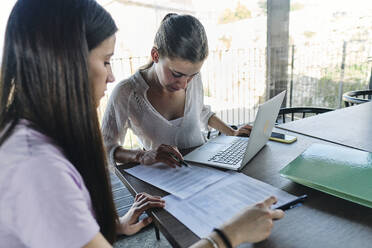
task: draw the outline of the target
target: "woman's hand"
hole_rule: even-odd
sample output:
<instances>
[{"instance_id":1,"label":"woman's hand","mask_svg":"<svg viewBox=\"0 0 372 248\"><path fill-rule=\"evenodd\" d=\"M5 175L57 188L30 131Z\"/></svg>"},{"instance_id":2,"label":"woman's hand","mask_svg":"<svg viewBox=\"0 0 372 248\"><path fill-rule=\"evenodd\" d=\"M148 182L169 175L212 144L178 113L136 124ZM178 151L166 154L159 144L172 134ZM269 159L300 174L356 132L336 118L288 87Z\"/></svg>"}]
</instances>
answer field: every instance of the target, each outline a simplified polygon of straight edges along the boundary
<instances>
[{"instance_id":1,"label":"woman's hand","mask_svg":"<svg viewBox=\"0 0 372 248\"><path fill-rule=\"evenodd\" d=\"M158 196L152 196L146 193L141 193L136 195L135 200L132 206L128 212L123 216L119 220L120 222L118 226L118 233L120 234L131 235L136 233L146 226L152 222L152 218L148 217L140 221L139 220L140 215L145 211L152 208L164 208L166 202Z\"/></svg>"},{"instance_id":2,"label":"woman's hand","mask_svg":"<svg viewBox=\"0 0 372 248\"><path fill-rule=\"evenodd\" d=\"M233 132L233 136L236 136L249 137L252 129L252 126L247 124L248 125L245 125L241 127L237 130L234 130Z\"/></svg>"},{"instance_id":3,"label":"woman's hand","mask_svg":"<svg viewBox=\"0 0 372 248\"><path fill-rule=\"evenodd\" d=\"M265 239L270 235L273 224L273 220L280 219L284 216L284 212L281 210L271 210L272 205L278 201L274 196L268 198L264 201L256 204L248 208L239 214L234 217L222 226L221 229L227 236L234 247L242 243L247 242L257 242L261 241Z\"/></svg>"},{"instance_id":4,"label":"woman's hand","mask_svg":"<svg viewBox=\"0 0 372 248\"><path fill-rule=\"evenodd\" d=\"M161 144L157 149L153 150L145 151L141 152L138 159L141 164L147 165L151 165L157 162L162 162L173 168L177 166L181 167L181 163L180 162L178 162L183 160L183 158L181 154L177 148L169 145Z\"/></svg>"}]
</instances>

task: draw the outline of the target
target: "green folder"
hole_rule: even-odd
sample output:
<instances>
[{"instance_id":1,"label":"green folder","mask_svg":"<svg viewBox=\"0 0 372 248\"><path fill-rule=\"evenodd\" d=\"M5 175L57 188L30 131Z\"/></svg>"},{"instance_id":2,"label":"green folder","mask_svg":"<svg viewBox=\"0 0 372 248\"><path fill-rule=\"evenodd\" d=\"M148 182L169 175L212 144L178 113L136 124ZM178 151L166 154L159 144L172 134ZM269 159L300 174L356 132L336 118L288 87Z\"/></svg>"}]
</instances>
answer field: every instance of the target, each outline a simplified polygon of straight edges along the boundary
<instances>
[{"instance_id":1,"label":"green folder","mask_svg":"<svg viewBox=\"0 0 372 248\"><path fill-rule=\"evenodd\" d=\"M362 151L350 148L344 147L320 144L312 144L299 156L280 171L281 175L295 182L350 201L372 208L372 153Z\"/></svg>"}]
</instances>

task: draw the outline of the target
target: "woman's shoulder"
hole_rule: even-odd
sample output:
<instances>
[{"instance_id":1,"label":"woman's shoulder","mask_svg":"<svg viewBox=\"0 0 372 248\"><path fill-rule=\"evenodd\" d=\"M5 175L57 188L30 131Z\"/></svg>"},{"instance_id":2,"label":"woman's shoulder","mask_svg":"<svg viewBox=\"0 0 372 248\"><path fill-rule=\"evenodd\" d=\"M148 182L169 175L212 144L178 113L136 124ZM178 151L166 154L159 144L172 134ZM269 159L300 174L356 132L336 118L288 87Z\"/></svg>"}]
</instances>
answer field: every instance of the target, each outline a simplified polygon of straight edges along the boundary
<instances>
[{"instance_id":1,"label":"woman's shoulder","mask_svg":"<svg viewBox=\"0 0 372 248\"><path fill-rule=\"evenodd\" d=\"M29 171L50 172L61 171L77 173L75 168L63 154L63 152L50 138L29 126L32 124L26 120L21 120L7 140L3 144L0 151L0 158L4 157L5 160L1 160L0 164L4 163L3 167L7 167L7 164L13 164L9 167L16 169L17 167L22 168L22 171L31 170Z\"/></svg>"},{"instance_id":2,"label":"woman's shoulder","mask_svg":"<svg viewBox=\"0 0 372 248\"><path fill-rule=\"evenodd\" d=\"M41 155L36 157L30 157L30 159L20 162L20 167L22 167L22 172L20 171L17 172L19 178L17 181L27 182L28 185L39 185L38 181L43 180L45 185L53 185L64 186L60 188L73 188L77 187L77 189L81 190L85 187L84 182L80 174L76 168L62 155L58 153L45 153Z\"/></svg>"},{"instance_id":3,"label":"woman's shoulder","mask_svg":"<svg viewBox=\"0 0 372 248\"><path fill-rule=\"evenodd\" d=\"M54 239L50 238L53 234L64 235L63 240L70 243L67 247L71 247L71 243L73 241L77 244L79 240L72 240L73 233L89 233L89 235L93 235L98 232L99 228L90 209L91 209L89 193L79 172L63 154L56 149L57 147L44 138L42 134L37 131L22 127L9 137L11 143L3 144L14 151L10 156L4 157L0 154L1 161L0 162L0 205L5 204L3 209L6 214L0 217L0 222L6 223L10 228L18 230L22 228L23 232L17 233L17 237L38 242L37 238L40 237L49 230L52 220L56 223L62 223L59 228L50 233L49 241ZM15 143L19 145L28 146L28 148L22 147L22 149L13 146L12 139L20 139L24 141ZM38 224L37 227L34 226L35 220ZM22 206L28 206L24 209Z\"/></svg>"},{"instance_id":4,"label":"woman's shoulder","mask_svg":"<svg viewBox=\"0 0 372 248\"><path fill-rule=\"evenodd\" d=\"M198 73L198 74L194 76L192 80L190 86L192 92L193 90L193 95L196 94L202 94L203 90L203 85L201 75L201 73Z\"/></svg>"},{"instance_id":5,"label":"woman's shoulder","mask_svg":"<svg viewBox=\"0 0 372 248\"><path fill-rule=\"evenodd\" d=\"M120 81L114 88L112 92L112 96L116 98L123 98L124 96L128 98L135 92L144 90L143 89L143 79L139 71L138 71L129 77Z\"/></svg>"},{"instance_id":6,"label":"woman's shoulder","mask_svg":"<svg viewBox=\"0 0 372 248\"><path fill-rule=\"evenodd\" d=\"M0 181L9 186L9 191L18 192L22 191L26 186L30 192L35 193L43 186L45 190L49 187L56 190L61 189L73 191L82 191L85 187L84 182L80 174L73 164L65 157L61 149L56 145L49 138L37 131L30 128L17 129L9 138L9 143L3 147L7 152L7 157L3 156L5 151L0 152L0 158L4 158L0 163L1 167L0 171L2 175Z\"/></svg>"},{"instance_id":7,"label":"woman's shoulder","mask_svg":"<svg viewBox=\"0 0 372 248\"><path fill-rule=\"evenodd\" d=\"M130 94L133 89L133 80L134 82L133 76L135 75L133 75L128 78L126 78L117 83L114 88L112 94L118 93L121 94Z\"/></svg>"}]
</instances>

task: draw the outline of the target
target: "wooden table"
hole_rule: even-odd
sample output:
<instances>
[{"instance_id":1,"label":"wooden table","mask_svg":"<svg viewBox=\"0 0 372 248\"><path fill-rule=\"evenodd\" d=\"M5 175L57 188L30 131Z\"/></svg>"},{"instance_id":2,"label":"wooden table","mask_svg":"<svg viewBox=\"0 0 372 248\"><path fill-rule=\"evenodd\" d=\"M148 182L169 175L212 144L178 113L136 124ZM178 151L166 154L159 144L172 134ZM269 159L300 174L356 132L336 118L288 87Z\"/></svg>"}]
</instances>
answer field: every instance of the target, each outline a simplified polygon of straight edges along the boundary
<instances>
[{"instance_id":1,"label":"wooden table","mask_svg":"<svg viewBox=\"0 0 372 248\"><path fill-rule=\"evenodd\" d=\"M302 134L340 144L362 150L372 152L372 102L366 103L321 114L295 121L279 125L278 128Z\"/></svg>"},{"instance_id":2,"label":"wooden table","mask_svg":"<svg viewBox=\"0 0 372 248\"><path fill-rule=\"evenodd\" d=\"M303 206L287 211L284 219L276 222L271 236L265 241L255 244L245 244L241 247L299 247L303 248L310 247L370 247L372 243L372 209L302 186L280 176L278 171L299 155L312 143L331 143L304 135L285 132L297 136L298 140L292 144L284 144L270 141L254 158L244 169L243 173L295 195L307 194L309 196ZM156 225L168 240L173 247L188 247L200 239L165 210L155 210L150 213L154 217ZM119 166L116 171L119 177L126 185L133 194L142 192L146 192L155 195L165 196L167 193L144 182L124 172L125 166Z\"/></svg>"}]
</instances>

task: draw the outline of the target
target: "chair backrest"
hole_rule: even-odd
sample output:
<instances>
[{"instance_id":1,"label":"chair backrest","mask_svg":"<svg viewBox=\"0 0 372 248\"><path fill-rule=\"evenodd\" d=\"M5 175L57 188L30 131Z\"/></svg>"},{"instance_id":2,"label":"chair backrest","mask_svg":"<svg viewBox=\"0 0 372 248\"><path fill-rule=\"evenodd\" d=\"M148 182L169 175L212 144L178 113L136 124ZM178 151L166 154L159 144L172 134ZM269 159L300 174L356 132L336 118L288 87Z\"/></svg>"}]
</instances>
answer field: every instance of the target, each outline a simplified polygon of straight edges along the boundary
<instances>
[{"instance_id":1,"label":"chair backrest","mask_svg":"<svg viewBox=\"0 0 372 248\"><path fill-rule=\"evenodd\" d=\"M345 106L346 108L355 104L359 104L371 101L372 91L372 90L360 90L356 91L353 91L347 92L343 94L343 99Z\"/></svg>"},{"instance_id":2,"label":"chair backrest","mask_svg":"<svg viewBox=\"0 0 372 248\"><path fill-rule=\"evenodd\" d=\"M290 115L290 121L294 121L296 117L297 119L301 118L305 118L314 115L316 115L330 111L331 111L335 110L331 108L313 107L292 107L288 108L281 108L278 115L277 122L278 123L284 123L288 120L287 116Z\"/></svg>"}]
</instances>

